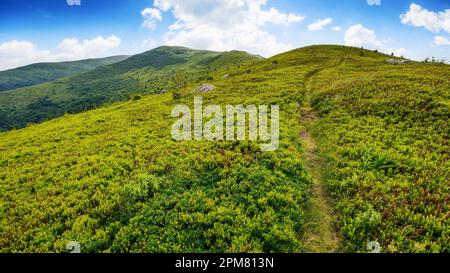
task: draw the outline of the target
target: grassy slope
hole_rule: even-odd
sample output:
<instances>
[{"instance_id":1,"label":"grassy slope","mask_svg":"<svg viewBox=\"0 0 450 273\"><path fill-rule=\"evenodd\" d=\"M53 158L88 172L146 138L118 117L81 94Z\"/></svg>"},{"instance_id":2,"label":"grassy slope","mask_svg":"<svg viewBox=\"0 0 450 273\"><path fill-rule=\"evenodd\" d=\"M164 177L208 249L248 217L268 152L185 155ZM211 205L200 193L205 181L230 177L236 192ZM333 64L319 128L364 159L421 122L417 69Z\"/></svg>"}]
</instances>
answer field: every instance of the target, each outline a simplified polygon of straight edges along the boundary
<instances>
[{"instance_id":1,"label":"grassy slope","mask_svg":"<svg viewBox=\"0 0 450 273\"><path fill-rule=\"evenodd\" d=\"M47 82L92 70L100 66L107 65L117 62L122 61L129 56L114 56L105 58L91 59L70 62L50 63L39 63L4 71L0 71L0 92L3 91L26 87Z\"/></svg>"},{"instance_id":2,"label":"grassy slope","mask_svg":"<svg viewBox=\"0 0 450 273\"><path fill-rule=\"evenodd\" d=\"M276 66L264 59L255 66L217 72L212 82L218 89L204 95L204 104L279 104L282 108L282 148L275 153L261 153L259 144L242 142L175 142L171 140L171 126L175 120L170 117L172 106L181 103L192 104L194 95L188 91L204 82L195 83L190 86L181 100L175 102L170 94L144 96L141 100L131 101L76 115L70 115L24 129L0 134L0 192L3 197L0 204L0 251L64 251L68 241L79 240L85 252L117 251L128 252L173 252L270 251L289 252L302 251L301 237L304 207L310 181L301 164L298 140L297 105L303 98L302 77L307 71L288 64L302 59L287 54ZM221 79L226 74L232 75L227 79Z\"/></svg>"},{"instance_id":3,"label":"grassy slope","mask_svg":"<svg viewBox=\"0 0 450 273\"><path fill-rule=\"evenodd\" d=\"M311 175L313 183L312 182L311 194L305 214L305 222L303 240L303 244L307 252L314 253L333 253L341 251L342 245L340 236L337 226L337 214L333 203L327 190L326 179L323 174L324 162L324 158L320 156L317 144L310 132L316 125L319 119L317 114L311 106L311 90L308 89L311 76L310 74L305 82L306 88L306 95L301 110L301 123L304 127L300 133L300 137L303 148L302 159L307 172Z\"/></svg>"},{"instance_id":4,"label":"grassy slope","mask_svg":"<svg viewBox=\"0 0 450 273\"><path fill-rule=\"evenodd\" d=\"M317 109L322 118L312 130L318 141L318 147L329 163L322 171L329 178L327 183L336 203L336 207L341 214L339 222L344 240L344 251L365 251L368 241L379 241L384 252L450 252L450 149L449 145L450 125L450 65L415 63L397 66L385 64L383 60L369 55L362 59L345 56L339 65L318 71L309 82L308 88L311 92L313 106Z\"/></svg>"},{"instance_id":5,"label":"grassy slope","mask_svg":"<svg viewBox=\"0 0 450 273\"><path fill-rule=\"evenodd\" d=\"M448 251L449 233L449 180L448 139L449 105L448 66L414 63L403 66L385 65L385 55L338 46L321 46L304 48L236 69L217 71L211 82L219 88L203 95L206 104L279 104L282 110L281 131L281 148L273 153L261 153L256 143L236 142L172 142L169 130L174 120L169 117L173 105L181 103L192 104L193 94L186 92L182 99L174 101L170 94L144 96L141 100L117 104L81 114L66 116L24 129L0 134L0 214L0 251L64 251L67 241L80 241L85 252L119 251L126 252L188 251L197 252L243 251L286 252L303 251L304 215L312 187L311 179L303 167L299 133L303 130L298 106L303 104L307 89L321 118L312 128L321 154L328 164L323 172L340 216L339 221L345 251L363 251L368 241L378 240L385 251ZM188 91L205 81L191 84ZM231 74L230 78L222 79L223 74Z\"/></svg>"},{"instance_id":6,"label":"grassy slope","mask_svg":"<svg viewBox=\"0 0 450 273\"><path fill-rule=\"evenodd\" d=\"M208 78L210 73L218 69L235 67L258 58L243 52L227 52L223 53L194 50L178 47L161 47L145 53L133 56L123 61L106 66L100 67L92 71L52 82L30 87L0 93L0 131L24 127L29 123L37 123L69 113L76 113L88 110L111 102L124 101L137 94L154 94L172 88L173 77L176 72L180 72L186 75L192 81Z\"/></svg>"}]
</instances>

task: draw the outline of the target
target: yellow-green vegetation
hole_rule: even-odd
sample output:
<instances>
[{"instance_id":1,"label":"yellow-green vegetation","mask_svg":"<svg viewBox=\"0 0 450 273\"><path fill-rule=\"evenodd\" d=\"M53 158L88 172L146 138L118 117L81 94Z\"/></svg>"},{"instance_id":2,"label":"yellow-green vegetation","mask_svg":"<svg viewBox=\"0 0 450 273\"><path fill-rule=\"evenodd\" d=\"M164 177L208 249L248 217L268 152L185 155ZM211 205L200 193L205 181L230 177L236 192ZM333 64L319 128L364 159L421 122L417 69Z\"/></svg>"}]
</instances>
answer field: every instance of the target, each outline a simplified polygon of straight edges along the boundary
<instances>
[{"instance_id":1,"label":"yellow-green vegetation","mask_svg":"<svg viewBox=\"0 0 450 273\"><path fill-rule=\"evenodd\" d=\"M365 251L368 241L379 241L383 252L450 252L450 149L449 145L450 127L450 65L411 63L404 65L388 65L384 60L366 53L364 59L341 54L341 64L318 71L308 82L308 89L312 94L313 105L322 118L313 130L318 140L318 146L329 165L322 171L327 175L329 189L337 203L337 209L340 213L340 224L346 252Z\"/></svg>"},{"instance_id":2,"label":"yellow-green vegetation","mask_svg":"<svg viewBox=\"0 0 450 273\"><path fill-rule=\"evenodd\" d=\"M212 72L220 69L235 68L248 62L257 61L261 58L244 52L235 51L227 52L215 52L189 49L181 47L160 47L153 50L133 56L122 61L99 67L91 71L55 81L20 89L0 92L0 131L22 128L31 123L36 123L62 116L67 113L77 113L96 108L109 103L123 101L145 94L156 94L165 92L173 86L173 74L182 72L189 81L213 80Z\"/></svg>"},{"instance_id":3,"label":"yellow-green vegetation","mask_svg":"<svg viewBox=\"0 0 450 273\"><path fill-rule=\"evenodd\" d=\"M191 65L189 69L165 70L166 79L154 83L145 77L156 71L135 59L134 65L122 65L121 78L131 78L141 84L121 87L128 94L142 94L133 100L114 104L80 114L68 115L37 125L0 134L0 252L64 252L67 242L78 241L84 252L298 252L311 250L305 244L305 232L314 216L307 207L314 188L311 177L321 177L333 199L321 203L335 204L343 251L364 251L368 241L379 241L384 251L449 251L450 235L449 204L449 89L450 69L446 65L414 63L393 66L385 62L388 56L364 50L339 46L315 46L296 50L265 60L251 58L247 63L239 61L212 69L194 71ZM193 105L194 89L204 83L213 84L217 89L201 94L204 104L235 105L280 105L281 147L276 152L262 153L258 143L244 141L228 142L189 141L177 143L171 139L171 109L178 104ZM305 104L306 95L310 97L318 119L307 128L316 139L321 165L311 166L301 144L301 132L306 132L300 106ZM167 93L156 95L141 86L146 82L160 89L167 85ZM136 71L153 71L146 74L134 73L132 67L139 67ZM324 251L334 251L337 245L332 245Z\"/></svg>"},{"instance_id":4,"label":"yellow-green vegetation","mask_svg":"<svg viewBox=\"0 0 450 273\"><path fill-rule=\"evenodd\" d=\"M281 135L280 150L263 154L258 143L246 142L174 142L171 138L171 127L175 120L170 117L172 107L178 104L193 104L194 94L190 93L198 84L192 83L176 101L170 93L144 96L139 100L122 103L76 115L68 115L39 125L0 134L0 192L2 197L0 205L0 251L30 251L35 252L64 251L68 241L78 241L85 252L302 252L301 238L304 206L307 199L310 179L301 165L298 138L299 125L297 104L303 99L302 75L307 72L289 64L292 56L281 57L278 66L264 59L258 65L217 73L211 82L218 89L202 94L205 104L256 104L278 104L281 108ZM231 77L222 79L226 73Z\"/></svg>"},{"instance_id":5,"label":"yellow-green vegetation","mask_svg":"<svg viewBox=\"0 0 450 273\"><path fill-rule=\"evenodd\" d=\"M308 90L307 95L304 101L304 105L301 109L301 122L305 127L300 133L303 150L302 156L304 165L306 170L312 177L311 195L305 213L305 220L303 240L303 244L306 252L313 253L332 253L340 251L341 246L340 237L337 231L337 216L327 190L323 175L324 159L318 155L318 148L316 142L309 132L310 128L316 124L317 120L316 114L310 105L310 98Z\"/></svg>"}]
</instances>

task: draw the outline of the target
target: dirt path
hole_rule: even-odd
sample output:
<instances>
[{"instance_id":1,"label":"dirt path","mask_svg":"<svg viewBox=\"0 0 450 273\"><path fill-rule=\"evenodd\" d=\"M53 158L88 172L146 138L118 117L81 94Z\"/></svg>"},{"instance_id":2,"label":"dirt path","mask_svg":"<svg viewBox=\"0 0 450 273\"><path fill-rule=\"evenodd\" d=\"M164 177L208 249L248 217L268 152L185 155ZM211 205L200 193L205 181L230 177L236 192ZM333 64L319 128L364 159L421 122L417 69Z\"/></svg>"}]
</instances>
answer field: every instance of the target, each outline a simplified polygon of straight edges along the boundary
<instances>
[{"instance_id":1,"label":"dirt path","mask_svg":"<svg viewBox=\"0 0 450 273\"><path fill-rule=\"evenodd\" d=\"M340 247L340 239L335 227L336 219L336 214L334 210L327 191L325 187L325 183L323 179L323 161L317 153L317 147L315 141L308 130L317 122L318 118L311 105L311 92L306 92L308 93L301 111L302 114L301 121L305 128L300 134L304 150L303 157L303 161L306 169L313 179L312 194L310 201L305 214L306 219L305 226L305 231L303 239L303 243L306 252L315 253L323 253L338 252ZM316 71L312 76L320 71Z\"/></svg>"}]
</instances>

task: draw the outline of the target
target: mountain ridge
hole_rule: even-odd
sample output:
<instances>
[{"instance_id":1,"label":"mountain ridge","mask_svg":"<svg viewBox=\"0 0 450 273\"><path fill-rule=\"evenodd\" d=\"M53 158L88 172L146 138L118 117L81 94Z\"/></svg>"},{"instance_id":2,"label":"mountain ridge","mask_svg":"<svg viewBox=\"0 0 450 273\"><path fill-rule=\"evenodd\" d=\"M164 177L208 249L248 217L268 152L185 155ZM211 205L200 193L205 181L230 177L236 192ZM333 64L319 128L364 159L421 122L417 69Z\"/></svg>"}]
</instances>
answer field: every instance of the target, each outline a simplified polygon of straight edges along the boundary
<instances>
[{"instance_id":1,"label":"mountain ridge","mask_svg":"<svg viewBox=\"0 0 450 273\"><path fill-rule=\"evenodd\" d=\"M30 87L0 92L0 130L7 130L24 127L29 123L37 123L69 113L75 113L98 107L106 103L126 100L135 95L151 93L155 94L172 87L175 74L180 73L188 80L196 80L207 78L209 74L217 70L238 66L243 63L260 59L245 52L234 51L230 52L216 52L164 46L128 58L122 61L99 67L87 72Z\"/></svg>"}]
</instances>

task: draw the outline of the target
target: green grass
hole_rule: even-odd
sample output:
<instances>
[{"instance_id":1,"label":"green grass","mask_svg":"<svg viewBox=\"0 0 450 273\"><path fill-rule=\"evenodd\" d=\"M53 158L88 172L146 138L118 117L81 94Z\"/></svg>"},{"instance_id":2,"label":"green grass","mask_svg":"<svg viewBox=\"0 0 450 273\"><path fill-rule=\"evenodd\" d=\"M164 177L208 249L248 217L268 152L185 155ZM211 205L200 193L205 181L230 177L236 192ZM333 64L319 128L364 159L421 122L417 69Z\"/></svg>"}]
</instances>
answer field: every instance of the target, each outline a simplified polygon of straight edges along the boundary
<instances>
[{"instance_id":1,"label":"green grass","mask_svg":"<svg viewBox=\"0 0 450 273\"><path fill-rule=\"evenodd\" d=\"M171 127L174 121L170 116L173 105L184 103L192 106L194 95L189 91L206 81L191 84L179 100L174 100L172 94L148 95L137 101L130 101L75 115L69 115L20 130L0 134L0 192L3 197L0 203L0 251L62 252L69 241L81 242L82 252L302 252L302 236L303 214L311 180L302 167L298 138L297 107L303 96L302 81L296 76L306 72L290 66L288 60L280 57L280 64L276 67L269 61L263 60L251 67L254 72L249 72L247 68L218 71L209 82L218 88L203 95L204 104L278 104L281 108L281 148L276 152L262 153L258 143L240 142L175 142L171 140ZM227 79L221 78L226 74L232 75Z\"/></svg>"},{"instance_id":2,"label":"green grass","mask_svg":"<svg viewBox=\"0 0 450 273\"><path fill-rule=\"evenodd\" d=\"M78 61L54 63L38 63L4 71L0 71L0 92L20 88L26 87L43 83L89 71L101 66L110 64L121 61L127 58L129 56L115 56L111 57L94 59L89 59Z\"/></svg>"},{"instance_id":3,"label":"green grass","mask_svg":"<svg viewBox=\"0 0 450 273\"><path fill-rule=\"evenodd\" d=\"M63 252L69 241L80 241L83 252L296 252L309 251L304 239L312 217L310 199L314 194L313 177L321 177L332 199L323 201L335 205L342 251L355 252L365 251L368 241L379 241L384 252L445 252L450 250L449 165L449 66L414 62L400 67L386 64L388 56L364 50L339 46L315 46L296 50L265 60L252 60L248 63L222 65L236 58L211 57L208 66L218 62L217 69L206 69L199 63L194 64L201 72L193 74L193 66L179 61L186 69L179 70L189 75L189 85L178 98L169 93L154 95L151 89L139 99L113 104L80 114L71 114L40 124L0 134L0 252ZM171 140L171 126L175 120L170 117L172 106L182 103L192 106L194 94L190 91L204 83L214 84L218 89L202 94L205 104L266 104L278 104L281 109L281 146L276 152L262 153L258 143L240 142L175 142ZM315 138L321 165L312 169L307 146L303 147L300 132L306 129L299 108L309 96L319 119L308 129ZM120 75L121 79L134 79L141 87L159 69L146 67ZM160 65L174 62L172 57L160 59ZM170 65L160 72L173 75ZM162 80L156 82L159 89L166 85ZM109 79L98 78L98 84ZM55 91L52 100L60 96Z\"/></svg>"},{"instance_id":4,"label":"green grass","mask_svg":"<svg viewBox=\"0 0 450 273\"><path fill-rule=\"evenodd\" d=\"M235 68L248 62L261 59L244 52L233 51L224 53L196 50L178 47L161 47L150 51L133 56L123 61L100 67L91 71L55 81L34 86L0 93L0 131L22 128L31 123L36 123L62 116L66 113L77 113L96 108L112 102L124 101L142 94L156 94L173 89L173 78L176 73L181 73L186 76L189 81L201 81L207 79L212 80L211 73L219 69Z\"/></svg>"},{"instance_id":5,"label":"green grass","mask_svg":"<svg viewBox=\"0 0 450 273\"><path fill-rule=\"evenodd\" d=\"M328 174L328 187L337 203L337 208L340 213L340 224L346 251L365 251L368 241L379 241L384 252L448 252L450 248L450 209L449 205L450 187L449 143L450 113L450 69L449 65L414 63L398 66L387 65L381 61L367 57L363 59L347 58L340 65L320 71L311 80L313 105L323 117L314 130L320 151L329 164L324 169Z\"/></svg>"}]
</instances>

